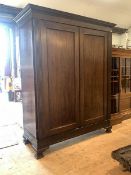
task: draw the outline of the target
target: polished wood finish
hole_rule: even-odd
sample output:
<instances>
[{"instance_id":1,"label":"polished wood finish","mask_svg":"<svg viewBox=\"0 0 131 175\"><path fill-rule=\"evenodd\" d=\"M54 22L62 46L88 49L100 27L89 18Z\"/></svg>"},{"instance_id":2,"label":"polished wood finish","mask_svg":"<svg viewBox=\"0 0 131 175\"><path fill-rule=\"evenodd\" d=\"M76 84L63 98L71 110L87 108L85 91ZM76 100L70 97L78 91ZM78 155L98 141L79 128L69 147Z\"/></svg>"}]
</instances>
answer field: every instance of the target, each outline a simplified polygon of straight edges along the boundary
<instances>
[{"instance_id":1,"label":"polished wood finish","mask_svg":"<svg viewBox=\"0 0 131 175\"><path fill-rule=\"evenodd\" d=\"M81 76L80 80L81 88L80 92L81 100L81 119L85 124L89 124L102 121L107 113L107 90L104 89L107 89L107 54L106 50L107 46L107 37L105 32L98 31L87 29L82 29L81 27L80 34L80 42L81 58L80 67L81 71L80 76Z\"/></svg>"},{"instance_id":2,"label":"polished wood finish","mask_svg":"<svg viewBox=\"0 0 131 175\"><path fill-rule=\"evenodd\" d=\"M125 28L116 27L115 26L112 30L113 33L122 34L127 32L129 30Z\"/></svg>"},{"instance_id":3,"label":"polished wood finish","mask_svg":"<svg viewBox=\"0 0 131 175\"><path fill-rule=\"evenodd\" d=\"M2 4L0 4L0 13L3 14L1 13L5 14L3 13L10 14L12 14L15 18L16 16L17 15L18 15L22 9L23 8L18 8L6 5Z\"/></svg>"},{"instance_id":4,"label":"polished wood finish","mask_svg":"<svg viewBox=\"0 0 131 175\"><path fill-rule=\"evenodd\" d=\"M42 156L42 152L46 150L50 145L100 128L106 128L107 132L111 131L110 118L110 91L108 94L108 89L110 89L110 84L109 79L111 70L110 64L111 58L111 29L114 24L91 19L42 7L32 5L28 5L15 19L16 20L20 30L20 50L22 74L24 114L24 140L29 140L36 151L36 157L39 158Z\"/></svg>"},{"instance_id":5,"label":"polished wood finish","mask_svg":"<svg viewBox=\"0 0 131 175\"><path fill-rule=\"evenodd\" d=\"M41 16L43 20L46 16L47 19L49 17L45 15L49 15L51 18L49 19L53 19L51 21L55 19L56 20L58 20L56 17L60 17L59 18L60 21L61 17L64 21L64 24L66 20L68 23L67 19L71 19L71 21L69 22L73 23L75 21L79 21L79 23L84 22L86 26L87 23L95 25L97 25L98 28L100 26L104 29L102 30L106 29L104 27L108 28L105 30L107 30L111 31L114 26L116 26L116 24L107 22L105 21L100 20L87 17L74 14L66 12L53 9L32 4L29 4L16 16L15 21L17 21L17 22L21 20L21 17L25 17L27 14L28 12L29 14L31 9L34 13L33 16L36 17L36 16L39 17ZM79 24L78 26L80 26ZM38 14L35 14L36 13Z\"/></svg>"},{"instance_id":6,"label":"polished wood finish","mask_svg":"<svg viewBox=\"0 0 131 175\"><path fill-rule=\"evenodd\" d=\"M33 60L33 56L32 49L33 51L32 34L32 23L31 21L27 21L24 26L21 26L20 30L19 28L20 44L20 48L21 66L21 70L22 88L22 98L24 115L23 120L24 125L23 125L25 130L26 128L30 134L34 136L36 139L36 117L35 102L36 104L35 97L35 93L34 84L35 86L34 77L34 73Z\"/></svg>"},{"instance_id":7,"label":"polished wood finish","mask_svg":"<svg viewBox=\"0 0 131 175\"><path fill-rule=\"evenodd\" d=\"M130 81L131 71L131 50L117 48L113 48L112 51L113 64L115 64L115 66L112 70L112 100L111 98L112 104L112 124L116 124L121 122L123 120L127 119L131 117L131 85Z\"/></svg>"},{"instance_id":8,"label":"polished wood finish","mask_svg":"<svg viewBox=\"0 0 131 175\"><path fill-rule=\"evenodd\" d=\"M41 68L42 72L41 71L42 77L38 72L38 77L40 77L40 80L43 86L39 92L40 108L41 112L43 116L40 122L40 128L44 128L41 131L40 137L47 135L57 134L57 133L75 128L78 126L79 120L79 28L77 27L54 23L41 21L40 25L41 39L42 52L41 53L42 59L40 63ZM44 102L46 106L46 112L43 106ZM46 82L46 88L44 83L42 82ZM46 103L45 101L46 98Z\"/></svg>"},{"instance_id":9,"label":"polished wood finish","mask_svg":"<svg viewBox=\"0 0 131 175\"><path fill-rule=\"evenodd\" d=\"M14 23L13 18L14 20L14 16L15 18L17 14L18 16L18 14L22 9L21 8L17 8L15 7L9 6L2 4L0 4L0 22L5 22L9 24L10 23Z\"/></svg>"},{"instance_id":10,"label":"polished wood finish","mask_svg":"<svg viewBox=\"0 0 131 175\"><path fill-rule=\"evenodd\" d=\"M127 58L131 58L131 50L129 49L113 48L112 49L112 57L116 57Z\"/></svg>"}]
</instances>

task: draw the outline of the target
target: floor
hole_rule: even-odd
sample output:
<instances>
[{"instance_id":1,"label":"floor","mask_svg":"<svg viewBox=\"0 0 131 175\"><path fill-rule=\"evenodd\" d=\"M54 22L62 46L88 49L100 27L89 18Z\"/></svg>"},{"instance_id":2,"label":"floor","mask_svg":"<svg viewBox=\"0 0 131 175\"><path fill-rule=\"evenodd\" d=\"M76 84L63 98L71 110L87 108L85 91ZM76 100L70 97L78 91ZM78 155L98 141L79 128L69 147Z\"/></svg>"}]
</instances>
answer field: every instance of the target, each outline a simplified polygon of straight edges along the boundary
<instances>
[{"instance_id":1,"label":"floor","mask_svg":"<svg viewBox=\"0 0 131 175\"><path fill-rule=\"evenodd\" d=\"M123 172L121 166L119 166L119 163L111 158L111 152L116 149L131 144L131 119L125 121L121 124L117 125L113 127L113 131L111 134L107 134L102 130L101 130L88 134L72 139L60 143L55 145L51 146L49 150L45 153L45 157L37 161L34 157L34 153L32 148L29 144L25 146L22 142L22 132L20 132L19 136L19 145L7 148L0 150L0 175L130 175L130 172Z\"/></svg>"},{"instance_id":2,"label":"floor","mask_svg":"<svg viewBox=\"0 0 131 175\"><path fill-rule=\"evenodd\" d=\"M6 93L0 93L0 127L3 126L12 125L16 123L22 127L23 125L23 114L22 103L20 102L9 102L8 99L8 94Z\"/></svg>"}]
</instances>

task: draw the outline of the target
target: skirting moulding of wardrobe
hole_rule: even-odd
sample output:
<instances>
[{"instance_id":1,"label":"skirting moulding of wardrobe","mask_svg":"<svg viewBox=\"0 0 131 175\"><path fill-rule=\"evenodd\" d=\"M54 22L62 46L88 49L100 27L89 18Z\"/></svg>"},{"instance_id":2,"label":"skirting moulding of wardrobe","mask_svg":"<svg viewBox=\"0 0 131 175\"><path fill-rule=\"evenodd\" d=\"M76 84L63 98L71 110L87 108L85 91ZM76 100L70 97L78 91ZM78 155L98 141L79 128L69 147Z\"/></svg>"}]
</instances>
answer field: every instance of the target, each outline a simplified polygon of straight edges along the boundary
<instances>
[{"instance_id":1,"label":"skirting moulding of wardrobe","mask_svg":"<svg viewBox=\"0 0 131 175\"><path fill-rule=\"evenodd\" d=\"M36 157L38 158L42 157L42 153L51 145L58 142L92 131L102 128L105 128L107 132L111 132L111 125L110 121L111 115L111 107L110 103L111 91L111 85L110 81L111 73L112 35L111 31L115 24L89 18L81 16L29 4L19 13L15 19L19 29L20 50L21 66L22 86L24 121L24 139L25 143L31 143L36 152Z\"/></svg>"}]
</instances>

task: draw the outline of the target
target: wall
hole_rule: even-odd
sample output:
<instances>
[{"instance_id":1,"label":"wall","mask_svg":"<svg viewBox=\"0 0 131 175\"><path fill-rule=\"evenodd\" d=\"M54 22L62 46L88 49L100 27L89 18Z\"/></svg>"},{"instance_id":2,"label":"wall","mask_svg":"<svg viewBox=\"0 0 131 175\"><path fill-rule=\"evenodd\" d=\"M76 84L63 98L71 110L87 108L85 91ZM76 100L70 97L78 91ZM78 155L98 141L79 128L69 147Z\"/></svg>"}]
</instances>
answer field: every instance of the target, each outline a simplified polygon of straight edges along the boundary
<instances>
[{"instance_id":1,"label":"wall","mask_svg":"<svg viewBox=\"0 0 131 175\"><path fill-rule=\"evenodd\" d=\"M131 26L128 30L128 47L131 48Z\"/></svg>"},{"instance_id":2,"label":"wall","mask_svg":"<svg viewBox=\"0 0 131 175\"><path fill-rule=\"evenodd\" d=\"M114 33L112 35L112 45L114 45L119 46L120 44L121 35Z\"/></svg>"},{"instance_id":3,"label":"wall","mask_svg":"<svg viewBox=\"0 0 131 175\"><path fill-rule=\"evenodd\" d=\"M128 32L123 34L119 34L113 33L112 36L112 45L121 46L123 46L123 48L126 48L126 44L128 48L131 48L131 26L128 30Z\"/></svg>"}]
</instances>

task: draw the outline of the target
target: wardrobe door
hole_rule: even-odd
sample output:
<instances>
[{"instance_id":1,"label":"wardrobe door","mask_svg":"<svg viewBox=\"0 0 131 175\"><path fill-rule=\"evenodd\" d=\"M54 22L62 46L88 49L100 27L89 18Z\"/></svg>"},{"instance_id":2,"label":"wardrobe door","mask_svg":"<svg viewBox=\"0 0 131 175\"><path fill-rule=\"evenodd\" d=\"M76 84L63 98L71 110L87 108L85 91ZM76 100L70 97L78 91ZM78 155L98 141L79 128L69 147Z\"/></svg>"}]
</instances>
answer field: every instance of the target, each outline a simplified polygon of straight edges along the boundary
<instances>
[{"instance_id":1,"label":"wardrobe door","mask_svg":"<svg viewBox=\"0 0 131 175\"><path fill-rule=\"evenodd\" d=\"M81 120L82 124L95 124L100 122L101 123L103 122L106 116L107 112L107 37L105 32L94 30L89 29L81 28L80 33L80 100Z\"/></svg>"},{"instance_id":2,"label":"wardrobe door","mask_svg":"<svg viewBox=\"0 0 131 175\"><path fill-rule=\"evenodd\" d=\"M40 137L47 136L60 133L61 132L70 130L77 127L79 123L79 28L72 26L51 22L41 21L40 25L41 43L41 60L38 67L39 73L39 82L40 86L39 95L39 121Z\"/></svg>"}]
</instances>

